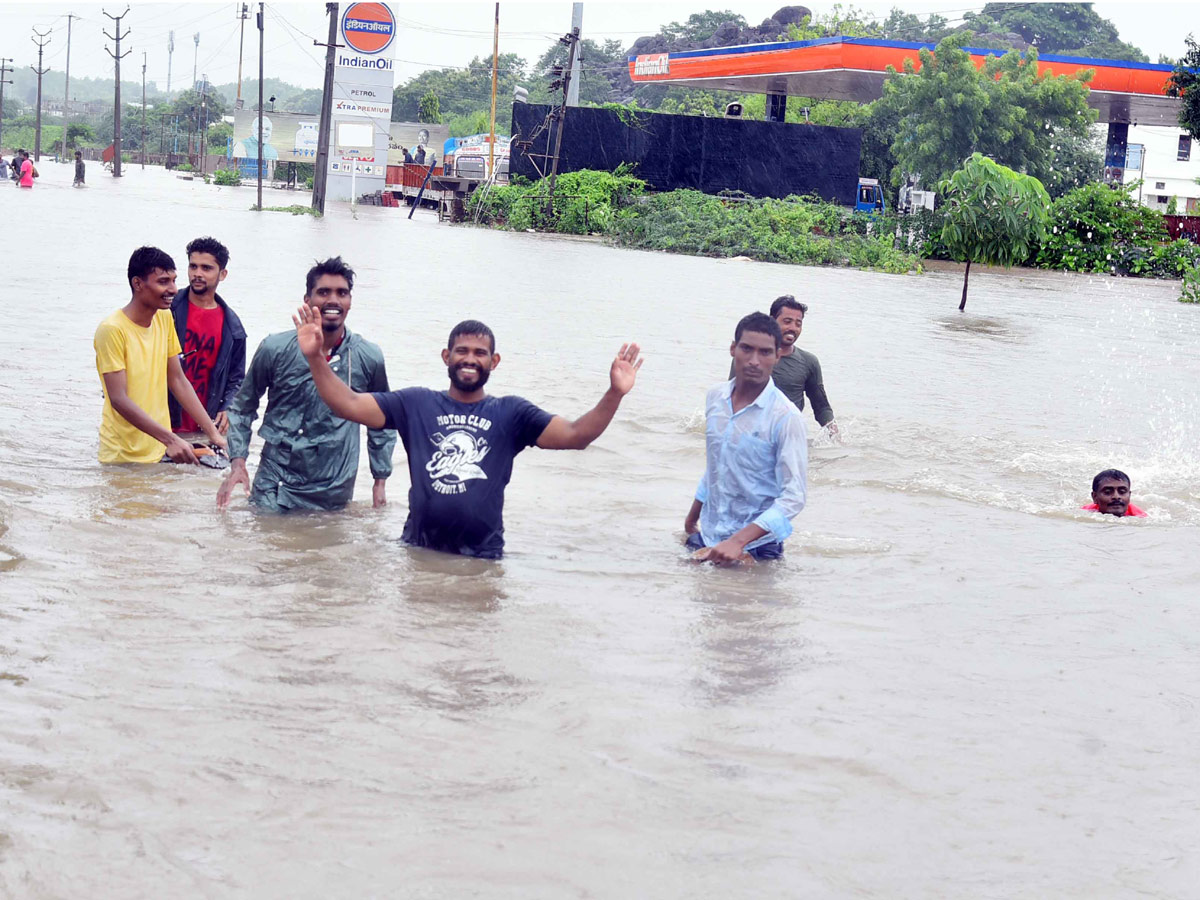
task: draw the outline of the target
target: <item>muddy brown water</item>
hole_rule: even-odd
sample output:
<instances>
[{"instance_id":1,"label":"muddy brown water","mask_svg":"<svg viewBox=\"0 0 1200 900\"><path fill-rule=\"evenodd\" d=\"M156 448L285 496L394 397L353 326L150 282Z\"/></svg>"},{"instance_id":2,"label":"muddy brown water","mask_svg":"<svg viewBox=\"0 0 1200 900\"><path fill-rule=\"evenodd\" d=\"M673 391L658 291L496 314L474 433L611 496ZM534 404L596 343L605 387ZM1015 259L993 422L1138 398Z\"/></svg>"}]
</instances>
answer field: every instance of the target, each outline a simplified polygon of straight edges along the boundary
<instances>
[{"instance_id":1,"label":"muddy brown water","mask_svg":"<svg viewBox=\"0 0 1200 900\"><path fill-rule=\"evenodd\" d=\"M335 209L324 220L250 211L252 188L217 189L132 165L119 183L91 168L87 190L71 190L69 167L46 163L32 193L1 188L7 316L0 346L0 897L1195 897L1199 889L1198 595L1200 311L1175 303L1176 284L1039 273L973 276L967 314L959 315L956 275L899 276L628 252L588 242L451 227L389 208ZM497 564L406 549L400 543L408 478L400 448L386 511L372 511L365 455L356 500L346 513L275 518L213 508L219 474L206 470L101 468L94 459L101 400L90 341L97 322L127 299L123 270L134 246L155 242L182 260L186 240L210 232L232 248L226 296L257 341L287 327L312 259L340 252L359 272L349 325L383 346L393 386L446 383L438 352L455 321L480 317L496 330L503 359L491 386L574 416L600 397L613 351L627 338L642 342L647 364L610 430L586 453L525 452L517 461L506 508L508 555ZM814 439L809 500L781 563L738 573L687 564L678 540L703 457L703 392L726 375L733 323L786 291L812 304L801 344L819 355L845 444ZM1110 465L1127 470L1146 521L1105 520L1080 512L1092 473ZM308 199L268 191L268 204Z\"/></svg>"}]
</instances>

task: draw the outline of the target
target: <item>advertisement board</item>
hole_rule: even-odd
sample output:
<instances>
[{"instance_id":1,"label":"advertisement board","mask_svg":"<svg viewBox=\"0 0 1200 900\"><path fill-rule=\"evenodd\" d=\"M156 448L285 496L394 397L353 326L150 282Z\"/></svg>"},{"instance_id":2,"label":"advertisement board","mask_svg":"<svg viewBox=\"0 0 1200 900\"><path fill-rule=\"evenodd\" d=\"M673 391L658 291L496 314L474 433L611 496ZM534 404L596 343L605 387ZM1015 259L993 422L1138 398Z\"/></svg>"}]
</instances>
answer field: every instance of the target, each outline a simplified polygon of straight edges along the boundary
<instances>
[{"instance_id":1,"label":"advertisement board","mask_svg":"<svg viewBox=\"0 0 1200 900\"><path fill-rule=\"evenodd\" d=\"M335 137L348 126L371 129L372 145L356 147L358 161L346 159L332 146L329 158L328 198L336 200L350 200L352 191L370 193L384 188L390 141L390 123L394 77L394 40L397 29L396 19L388 5L381 3L351 3L344 9L339 24L339 43L345 46L336 49L332 105L332 124Z\"/></svg>"},{"instance_id":2,"label":"advertisement board","mask_svg":"<svg viewBox=\"0 0 1200 900\"><path fill-rule=\"evenodd\" d=\"M263 159L269 161L296 162L314 162L317 154L319 130L319 116L315 115L275 112L268 110L263 117ZM255 159L259 158L258 147L259 116L255 110L246 108L234 111L233 157L240 159Z\"/></svg>"},{"instance_id":3,"label":"advertisement board","mask_svg":"<svg viewBox=\"0 0 1200 900\"><path fill-rule=\"evenodd\" d=\"M389 140L387 154L387 165L398 165L403 163L403 150L408 149L415 159L418 147L424 146L427 154L433 151L440 161L442 155L440 150L449 138L449 125L405 122L391 122L389 128Z\"/></svg>"}]
</instances>

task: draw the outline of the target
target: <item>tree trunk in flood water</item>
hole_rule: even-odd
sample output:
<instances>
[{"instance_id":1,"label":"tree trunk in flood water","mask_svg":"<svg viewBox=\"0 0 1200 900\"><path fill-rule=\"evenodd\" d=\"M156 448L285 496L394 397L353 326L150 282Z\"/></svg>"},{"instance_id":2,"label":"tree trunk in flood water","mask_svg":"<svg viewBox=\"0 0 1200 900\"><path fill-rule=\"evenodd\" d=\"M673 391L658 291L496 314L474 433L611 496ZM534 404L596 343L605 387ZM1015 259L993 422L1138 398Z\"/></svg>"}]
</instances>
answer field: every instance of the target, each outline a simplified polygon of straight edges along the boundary
<instances>
[{"instance_id":1,"label":"tree trunk in flood water","mask_svg":"<svg viewBox=\"0 0 1200 900\"><path fill-rule=\"evenodd\" d=\"M967 297L968 283L971 261L968 259L966 263L966 267L964 275L964 281L961 301L958 310L962 312L965 308Z\"/></svg>"}]
</instances>

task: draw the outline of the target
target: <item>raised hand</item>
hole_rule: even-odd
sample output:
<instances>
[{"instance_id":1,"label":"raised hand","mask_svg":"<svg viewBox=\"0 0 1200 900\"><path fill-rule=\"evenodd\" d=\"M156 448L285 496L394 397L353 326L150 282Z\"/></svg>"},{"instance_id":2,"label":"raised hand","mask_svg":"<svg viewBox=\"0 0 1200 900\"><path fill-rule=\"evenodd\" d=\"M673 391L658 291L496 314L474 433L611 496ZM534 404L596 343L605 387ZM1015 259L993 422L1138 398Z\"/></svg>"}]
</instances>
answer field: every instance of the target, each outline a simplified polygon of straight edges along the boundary
<instances>
[{"instance_id":1,"label":"raised hand","mask_svg":"<svg viewBox=\"0 0 1200 900\"><path fill-rule=\"evenodd\" d=\"M610 371L610 381L612 389L622 396L628 393L634 386L638 372L643 362L639 357L640 347L634 342L633 344L623 344L612 364Z\"/></svg>"},{"instance_id":2,"label":"raised hand","mask_svg":"<svg viewBox=\"0 0 1200 900\"><path fill-rule=\"evenodd\" d=\"M292 316L296 329L299 347L305 358L316 359L323 353L323 335L321 325L321 314L319 308L302 305L297 309L297 314Z\"/></svg>"}]
</instances>

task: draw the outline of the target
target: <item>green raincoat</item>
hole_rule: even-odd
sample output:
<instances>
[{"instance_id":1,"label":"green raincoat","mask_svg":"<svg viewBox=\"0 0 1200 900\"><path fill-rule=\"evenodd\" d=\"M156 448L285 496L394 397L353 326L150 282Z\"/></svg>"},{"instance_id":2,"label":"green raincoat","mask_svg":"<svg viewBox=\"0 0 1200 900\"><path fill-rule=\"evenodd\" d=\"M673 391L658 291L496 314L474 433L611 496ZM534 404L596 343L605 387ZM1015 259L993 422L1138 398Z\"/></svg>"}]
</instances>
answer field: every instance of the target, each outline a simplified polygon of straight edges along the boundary
<instances>
[{"instance_id":1,"label":"green raincoat","mask_svg":"<svg viewBox=\"0 0 1200 900\"><path fill-rule=\"evenodd\" d=\"M341 508L352 499L359 458L360 425L335 416L320 398L294 332L284 332L266 337L255 352L241 388L229 408L228 452L231 459L247 457L252 425L257 416L260 397L268 391L267 406L259 432L264 444L249 500L257 507L274 511ZM348 330L329 365L338 377L359 392L383 392L389 390L381 348ZM377 480L389 477L392 471L392 455L397 436L393 429L368 429L368 449L371 473Z\"/></svg>"}]
</instances>

